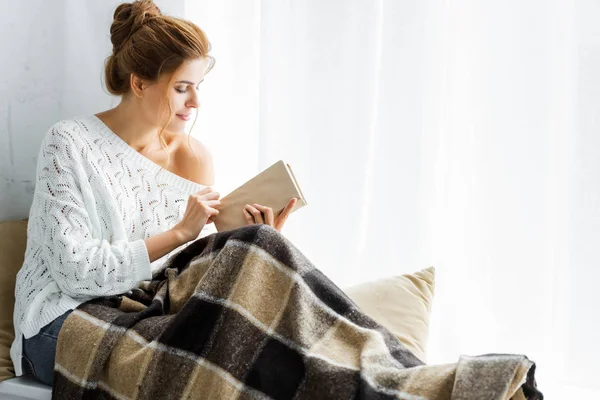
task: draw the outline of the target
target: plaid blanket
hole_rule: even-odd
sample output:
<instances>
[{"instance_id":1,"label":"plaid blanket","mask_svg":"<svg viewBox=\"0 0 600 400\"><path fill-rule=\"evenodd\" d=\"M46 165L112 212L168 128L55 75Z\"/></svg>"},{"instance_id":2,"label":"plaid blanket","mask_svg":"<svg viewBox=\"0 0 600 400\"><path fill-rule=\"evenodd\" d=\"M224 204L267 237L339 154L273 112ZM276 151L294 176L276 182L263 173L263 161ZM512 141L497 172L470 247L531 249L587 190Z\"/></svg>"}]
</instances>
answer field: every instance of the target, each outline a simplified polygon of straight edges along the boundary
<instances>
[{"instance_id":1,"label":"plaid blanket","mask_svg":"<svg viewBox=\"0 0 600 400\"><path fill-rule=\"evenodd\" d=\"M58 339L53 394L54 399L177 399L181 398L220 399L351 399L542 399L534 378L535 364L522 355L486 355L460 358L457 363L427 366L415 356L389 331L362 312L348 296L334 284L282 235L268 225L251 225L243 228L215 234L195 241L169 259L164 270L131 292L120 296L98 298L81 305L66 319Z\"/></svg>"}]
</instances>

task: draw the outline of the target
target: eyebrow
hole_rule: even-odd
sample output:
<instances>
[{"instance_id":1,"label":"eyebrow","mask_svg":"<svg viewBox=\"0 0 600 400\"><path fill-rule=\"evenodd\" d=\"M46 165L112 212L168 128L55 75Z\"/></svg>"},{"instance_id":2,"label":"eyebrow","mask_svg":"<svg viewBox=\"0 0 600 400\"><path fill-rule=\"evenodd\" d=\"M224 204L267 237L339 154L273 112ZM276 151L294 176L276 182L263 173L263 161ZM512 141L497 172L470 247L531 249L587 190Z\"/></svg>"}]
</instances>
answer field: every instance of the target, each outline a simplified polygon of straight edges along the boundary
<instances>
[{"instance_id":1,"label":"eyebrow","mask_svg":"<svg viewBox=\"0 0 600 400\"><path fill-rule=\"evenodd\" d=\"M185 80L181 80L183 81L178 81L175 83L185 83L191 85L192 85L195 83ZM203 78L199 83L199 84L203 82L204 80Z\"/></svg>"}]
</instances>

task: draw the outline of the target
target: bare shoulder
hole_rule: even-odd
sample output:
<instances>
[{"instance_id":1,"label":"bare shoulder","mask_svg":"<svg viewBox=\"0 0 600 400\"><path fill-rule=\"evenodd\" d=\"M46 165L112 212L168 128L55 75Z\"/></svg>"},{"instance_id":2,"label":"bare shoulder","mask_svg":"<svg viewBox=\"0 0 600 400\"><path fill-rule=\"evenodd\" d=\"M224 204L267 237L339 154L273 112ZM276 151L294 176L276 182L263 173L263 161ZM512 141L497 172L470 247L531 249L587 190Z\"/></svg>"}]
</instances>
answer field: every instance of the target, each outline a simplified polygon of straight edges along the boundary
<instances>
[{"instance_id":1,"label":"bare shoulder","mask_svg":"<svg viewBox=\"0 0 600 400\"><path fill-rule=\"evenodd\" d=\"M177 137L174 154L175 162L179 175L183 176L190 180L205 186L212 186L214 183L214 167L212 155L208 147L196 139L184 133L180 133Z\"/></svg>"}]
</instances>

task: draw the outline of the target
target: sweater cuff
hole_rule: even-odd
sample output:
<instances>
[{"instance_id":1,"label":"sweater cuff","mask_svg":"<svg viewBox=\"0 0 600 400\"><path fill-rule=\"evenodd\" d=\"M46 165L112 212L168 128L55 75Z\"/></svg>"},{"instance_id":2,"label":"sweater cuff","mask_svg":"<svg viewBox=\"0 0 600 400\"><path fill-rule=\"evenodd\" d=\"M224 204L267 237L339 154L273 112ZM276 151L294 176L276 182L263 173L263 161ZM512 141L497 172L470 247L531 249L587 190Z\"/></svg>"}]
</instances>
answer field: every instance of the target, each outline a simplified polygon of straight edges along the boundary
<instances>
[{"instance_id":1,"label":"sweater cuff","mask_svg":"<svg viewBox=\"0 0 600 400\"><path fill-rule=\"evenodd\" d=\"M132 264L131 266L134 272L134 275L136 282L152 279L152 272L151 265L147 248L143 239L140 239L130 242L130 247L132 255Z\"/></svg>"}]
</instances>

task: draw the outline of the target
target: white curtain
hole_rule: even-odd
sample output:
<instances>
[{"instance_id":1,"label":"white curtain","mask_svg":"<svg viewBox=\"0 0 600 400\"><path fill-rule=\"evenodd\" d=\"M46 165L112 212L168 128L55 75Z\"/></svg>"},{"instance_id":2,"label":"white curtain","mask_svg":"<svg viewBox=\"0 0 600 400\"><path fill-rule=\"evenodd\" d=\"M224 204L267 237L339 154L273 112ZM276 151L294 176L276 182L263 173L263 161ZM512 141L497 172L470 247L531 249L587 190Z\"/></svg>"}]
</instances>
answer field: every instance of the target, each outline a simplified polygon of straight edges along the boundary
<instances>
[{"instance_id":1,"label":"white curtain","mask_svg":"<svg viewBox=\"0 0 600 400\"><path fill-rule=\"evenodd\" d=\"M600 252L600 95L600 4L597 0L459 1L426 0L155 0L165 13L194 20L208 33L218 63L202 85L202 107L193 135L211 147L215 158L218 190L225 194L280 158L290 162L310 205L291 216L283 232L340 287L435 266L438 273L427 362L431 363L455 362L459 355L501 352L526 354L536 362L539 387L550 398L600 398L600 346L596 340L600 329ZM47 128L60 119L102 111L118 103L101 89L104 58L110 53L109 26L118 0L95 2L30 0L24 3L0 1L6 23L0 46L8 62L1 64L3 83L0 87L0 153L0 214L4 219L26 217L32 195L36 148Z\"/></svg>"},{"instance_id":2,"label":"white curtain","mask_svg":"<svg viewBox=\"0 0 600 400\"><path fill-rule=\"evenodd\" d=\"M185 1L185 15L204 29L212 42L216 65L203 84L201 113L192 134L213 149L218 189L225 194L280 158L290 162L310 205L291 216L283 232L340 287L435 265L437 274L428 363L456 362L460 354L523 353L536 362L539 388L551 398L596 397L600 392L598 357L600 254L600 137L598 133L600 106L600 4L594 1L540 0L527 1L311 0Z\"/></svg>"}]
</instances>

